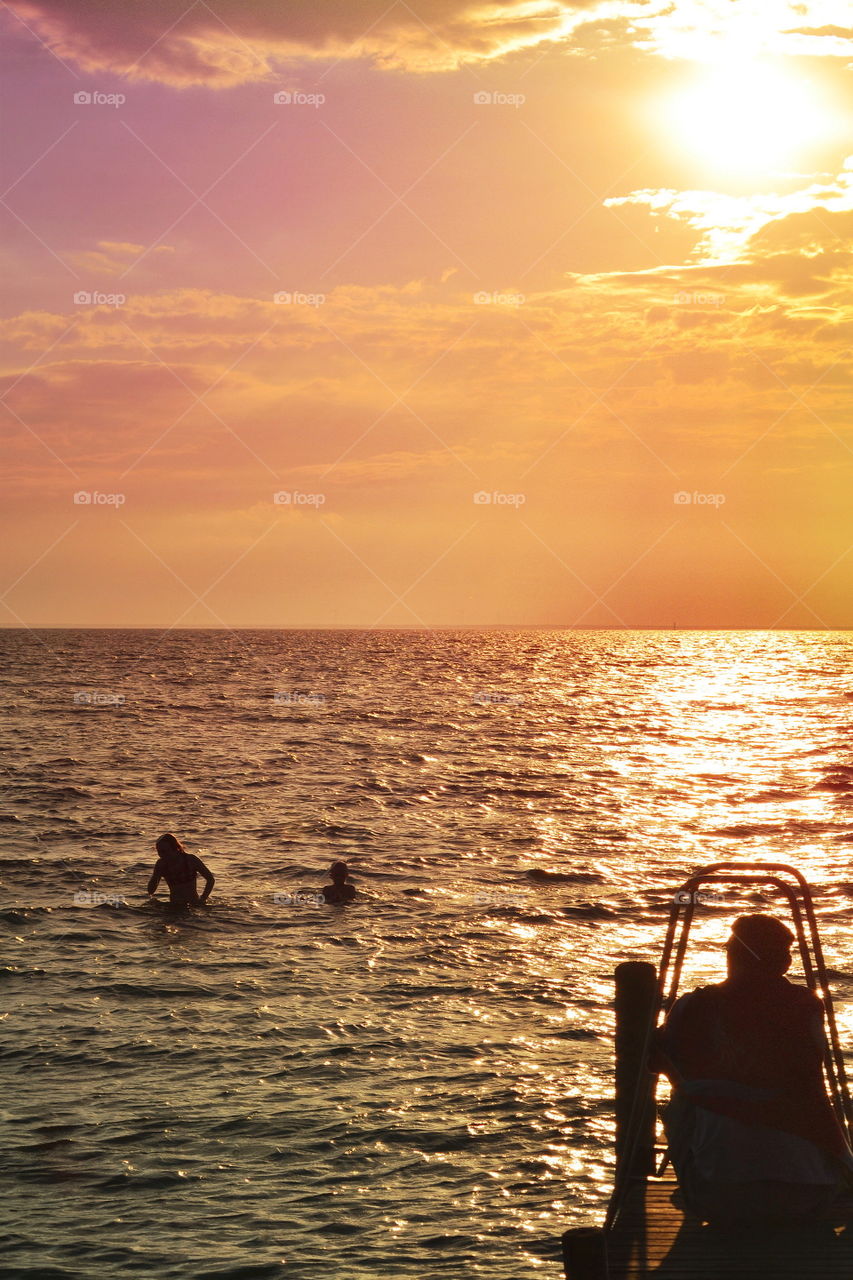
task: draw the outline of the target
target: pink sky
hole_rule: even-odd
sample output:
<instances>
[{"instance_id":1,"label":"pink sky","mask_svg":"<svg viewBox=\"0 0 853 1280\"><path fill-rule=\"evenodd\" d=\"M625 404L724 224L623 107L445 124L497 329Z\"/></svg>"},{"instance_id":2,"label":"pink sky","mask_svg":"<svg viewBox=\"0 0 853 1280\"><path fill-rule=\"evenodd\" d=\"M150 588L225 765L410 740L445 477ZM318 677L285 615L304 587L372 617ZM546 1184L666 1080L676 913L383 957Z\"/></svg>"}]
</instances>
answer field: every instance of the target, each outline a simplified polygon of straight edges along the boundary
<instances>
[{"instance_id":1,"label":"pink sky","mask_svg":"<svg viewBox=\"0 0 853 1280\"><path fill-rule=\"evenodd\" d=\"M771 7L710 0L665 4L410 4L136 3L125 12L75 0L12 0L3 12L5 108L3 374L4 534L0 559L5 626L441 626L487 624L650 626L852 626L851 274L853 223L849 18L835 0Z\"/></svg>"}]
</instances>

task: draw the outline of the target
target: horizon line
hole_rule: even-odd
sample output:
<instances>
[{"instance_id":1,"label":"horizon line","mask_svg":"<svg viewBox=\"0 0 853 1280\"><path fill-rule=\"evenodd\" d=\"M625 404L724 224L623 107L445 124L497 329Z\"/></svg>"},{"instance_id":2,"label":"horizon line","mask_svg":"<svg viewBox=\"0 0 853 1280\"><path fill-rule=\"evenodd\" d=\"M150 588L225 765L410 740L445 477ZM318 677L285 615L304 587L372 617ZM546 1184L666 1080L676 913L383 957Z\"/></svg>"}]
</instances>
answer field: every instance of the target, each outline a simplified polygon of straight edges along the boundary
<instances>
[{"instance_id":1,"label":"horizon line","mask_svg":"<svg viewBox=\"0 0 853 1280\"><path fill-rule=\"evenodd\" d=\"M231 626L171 626L160 624L61 624L17 625L0 625L0 632L80 631L129 631L174 633L183 632L210 632L223 634L256 631L287 632L323 632L327 631L384 633L404 631L427 633L449 631L604 631L625 632L644 631L665 632L753 631L776 632L845 632L853 630L853 625L797 627L724 624L709 625L643 624L617 626L596 625L584 626L561 623L533 623L513 624L507 623L459 624L376 626L360 626L356 624L309 624L301 625L245 624Z\"/></svg>"}]
</instances>

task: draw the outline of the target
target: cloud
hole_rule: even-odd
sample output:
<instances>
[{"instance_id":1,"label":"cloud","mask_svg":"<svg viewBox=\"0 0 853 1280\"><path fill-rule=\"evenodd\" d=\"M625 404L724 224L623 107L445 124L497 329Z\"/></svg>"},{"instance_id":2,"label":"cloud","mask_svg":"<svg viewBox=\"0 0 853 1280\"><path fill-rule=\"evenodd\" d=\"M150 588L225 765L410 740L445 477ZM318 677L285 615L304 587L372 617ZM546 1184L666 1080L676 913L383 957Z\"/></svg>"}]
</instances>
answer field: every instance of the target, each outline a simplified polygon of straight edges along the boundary
<instances>
[{"instance_id":1,"label":"cloud","mask_svg":"<svg viewBox=\"0 0 853 1280\"><path fill-rule=\"evenodd\" d=\"M389 6L382 0L297 0L284 6L279 0L204 0L137 0L130 6L109 6L98 0L9 0L7 7L59 57L91 73L104 71L179 86L203 85L220 88L272 78L299 60L371 59L380 67L421 72L446 71L557 42L569 53L599 54L616 45L632 45L676 58L704 57L713 42L736 41L741 52L849 55L853 46L842 0L809 0L759 7L743 3L735 16L730 0L687 0L677 5L634 0L614 6L613 0L508 0L487 4L458 0L420 0L416 7L401 0Z\"/></svg>"},{"instance_id":2,"label":"cloud","mask_svg":"<svg viewBox=\"0 0 853 1280\"><path fill-rule=\"evenodd\" d=\"M699 232L701 237L692 252L692 261L699 263L733 262L741 258L751 259L766 249L790 247L804 254L809 250L803 239L804 228L808 227L811 247L820 245L823 252L849 241L850 214L853 210L853 160L851 156L838 176L825 178L789 192L764 192L736 197L711 190L692 190L648 189L606 199L603 204L609 208L640 207L656 218L671 218ZM786 235L791 243L782 244Z\"/></svg>"},{"instance_id":3,"label":"cloud","mask_svg":"<svg viewBox=\"0 0 853 1280\"><path fill-rule=\"evenodd\" d=\"M136 78L157 80L179 86L202 84L221 87L270 78L276 70L296 58L325 59L368 57L384 66L423 70L448 70L470 61L487 60L511 51L563 36L574 10L550 0L509 0L493 5L473 5L453 0L423 0L416 8L402 2L389 6L382 0L321 0L283 5L277 0L197 0L188 7L183 0L139 0L131 6L106 8L99 0L13 0L8 7L38 33L52 51L88 71L109 70Z\"/></svg>"},{"instance_id":4,"label":"cloud","mask_svg":"<svg viewBox=\"0 0 853 1280\"><path fill-rule=\"evenodd\" d=\"M321 308L276 306L271 300L189 289L134 296L123 307L25 313L0 324L10 388L0 426L4 442L8 520L17 517L15 545L50 546L76 518L74 531L10 598L26 621L172 622L189 603L168 570L201 590L235 565L211 600L220 618L247 622L386 623L393 594L428 576L410 599L420 620L500 620L509 581L519 622L540 618L541 599L554 601L554 619L576 620L594 601L564 569L569 563L601 591L620 581L612 601L621 619L647 620L683 589L686 554L694 577L748 575L752 595L731 618L766 625L790 600L756 606L762 574L720 547L718 513L673 510L674 491L726 492L725 516L749 543L766 536L780 560L800 553L794 508L805 525L846 516L850 469L843 445L852 376L846 355L853 305L800 297L777 269L780 256L809 265L836 235L815 246L820 227L794 222L752 237L737 263L578 276L513 308L475 304L471 295L425 279L402 286L333 288ZM120 524L106 511L72 508L77 489L127 495ZM524 515L472 504L478 490L525 494ZM320 511L277 508L271 495L282 488L325 496ZM814 568L803 568L804 589L839 553L812 533ZM650 580L632 595L631 566L651 547ZM843 582L821 615L842 622L849 594ZM286 602L263 584L286 582ZM16 580L27 562L7 565L8 581Z\"/></svg>"},{"instance_id":5,"label":"cloud","mask_svg":"<svg viewBox=\"0 0 853 1280\"><path fill-rule=\"evenodd\" d=\"M562 287L529 295L519 307L483 306L444 283L416 280L400 286L340 286L319 307L275 305L272 301L190 288L130 297L123 307L85 307L62 314L31 311L0 322L7 358L10 413L3 432L23 442L18 482L28 488L29 462L40 440L73 466L91 469L101 485L127 468L165 495L186 486L190 502L222 484L248 501L276 477L295 476L392 507L404 493L419 501L449 485L492 488L509 475L536 469L552 449L573 452L573 473L600 477L602 446L616 459L627 448L648 448L651 458L676 456L709 417L715 421L714 449L724 449L804 398L821 419L840 422L849 390L846 354L853 314L845 283L853 263L851 212L821 208L769 218L748 236L736 260L572 276ZM796 414L785 429L803 429ZM49 483L67 484L59 469Z\"/></svg>"},{"instance_id":6,"label":"cloud","mask_svg":"<svg viewBox=\"0 0 853 1280\"><path fill-rule=\"evenodd\" d=\"M94 249L78 250L66 254L68 261L81 270L92 274L113 276L117 274L146 252L146 246L127 242L99 240ZM160 256L174 252L174 247L165 245L157 245L148 250L147 256Z\"/></svg>"},{"instance_id":7,"label":"cloud","mask_svg":"<svg viewBox=\"0 0 853 1280\"><path fill-rule=\"evenodd\" d=\"M853 28L836 24L828 24L821 26L803 26L784 29L782 33L788 46L802 54L809 55L817 53L842 58L849 58L853 47Z\"/></svg>"},{"instance_id":8,"label":"cloud","mask_svg":"<svg viewBox=\"0 0 853 1280\"><path fill-rule=\"evenodd\" d=\"M778 0L770 7L762 0L739 0L736 5L729 0L681 0L676 4L651 6L646 16L638 17L637 26L657 51L669 57L705 61L729 54L737 58L770 55L849 57L853 46L849 24L849 7L846 0Z\"/></svg>"},{"instance_id":9,"label":"cloud","mask_svg":"<svg viewBox=\"0 0 853 1280\"><path fill-rule=\"evenodd\" d=\"M732 238L726 257L707 248L690 261L641 270L568 275L556 288L529 292L518 305L484 304L458 286L452 267L399 285L338 285L318 305L276 304L273 300L191 287L129 295L124 304L27 311L0 321L9 409L1 430L12 445L10 490L28 491L33 460L41 447L50 485L67 485L67 473L50 462L51 452L104 484L127 469L163 494L185 487L197 502L218 485L234 490L247 502L274 479L294 475L392 507L402 493L419 500L452 484L487 488L569 449L575 474L600 478L602 447L615 459L627 449L646 448L650 459L676 457L702 422L714 420L714 450L724 449L804 399L821 421L842 422L851 379L847 351L853 319L848 283L853 264L853 169L792 192L733 198L710 192L638 191L617 202L706 228L717 217ZM78 254L119 262L137 253L133 242L104 240ZM784 428L803 432L803 405Z\"/></svg>"}]
</instances>

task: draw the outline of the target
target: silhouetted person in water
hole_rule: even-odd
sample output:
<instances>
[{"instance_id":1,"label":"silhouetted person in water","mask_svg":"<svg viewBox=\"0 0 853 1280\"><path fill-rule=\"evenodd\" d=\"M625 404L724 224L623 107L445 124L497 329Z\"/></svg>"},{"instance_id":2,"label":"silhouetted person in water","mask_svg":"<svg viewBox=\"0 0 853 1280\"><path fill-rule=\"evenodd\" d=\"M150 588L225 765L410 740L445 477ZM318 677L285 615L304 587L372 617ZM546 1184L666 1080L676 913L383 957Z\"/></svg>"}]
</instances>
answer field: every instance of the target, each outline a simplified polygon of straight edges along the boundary
<instances>
[{"instance_id":1,"label":"silhouetted person in water","mask_svg":"<svg viewBox=\"0 0 853 1280\"><path fill-rule=\"evenodd\" d=\"M654 1065L668 1076L674 1089L664 1120L673 1165L689 1212L715 1225L727 1227L810 1220L830 1214L843 1188L850 1186L853 1159L826 1093L822 1071L824 1047L823 1003L815 993L786 980L794 934L776 918L756 914L736 918L726 947L728 976L724 982L695 990L677 1000L658 1035Z\"/></svg>"},{"instance_id":2,"label":"silhouetted person in water","mask_svg":"<svg viewBox=\"0 0 853 1280\"><path fill-rule=\"evenodd\" d=\"M158 838L155 846L159 856L148 884L148 894L153 896L161 878L165 879L170 889L170 906L196 906L206 902L215 883L215 877L197 856L188 854L179 840L170 832ZM197 890L197 875L205 877L206 886L199 898Z\"/></svg>"},{"instance_id":3,"label":"silhouetted person in water","mask_svg":"<svg viewBox=\"0 0 853 1280\"><path fill-rule=\"evenodd\" d=\"M337 861L331 865L330 873L332 884L323 886L322 893L327 904L344 904L352 901L356 894L355 885L346 882L348 877L347 863L341 861Z\"/></svg>"}]
</instances>

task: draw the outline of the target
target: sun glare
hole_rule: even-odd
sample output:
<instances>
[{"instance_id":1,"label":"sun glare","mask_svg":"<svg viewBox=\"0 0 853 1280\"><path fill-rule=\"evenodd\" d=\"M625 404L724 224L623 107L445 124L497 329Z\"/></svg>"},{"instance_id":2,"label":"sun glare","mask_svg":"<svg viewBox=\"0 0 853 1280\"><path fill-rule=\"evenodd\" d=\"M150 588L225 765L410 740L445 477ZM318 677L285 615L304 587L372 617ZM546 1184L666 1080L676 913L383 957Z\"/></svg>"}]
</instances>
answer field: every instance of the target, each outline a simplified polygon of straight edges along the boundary
<instances>
[{"instance_id":1,"label":"sun glare","mask_svg":"<svg viewBox=\"0 0 853 1280\"><path fill-rule=\"evenodd\" d=\"M791 168L808 155L809 149L834 134L837 124L821 94L811 82L773 64L752 59L727 60L701 70L692 84L669 98L664 107L667 125L682 148L702 162L724 172L765 174L775 170Z\"/></svg>"}]
</instances>

